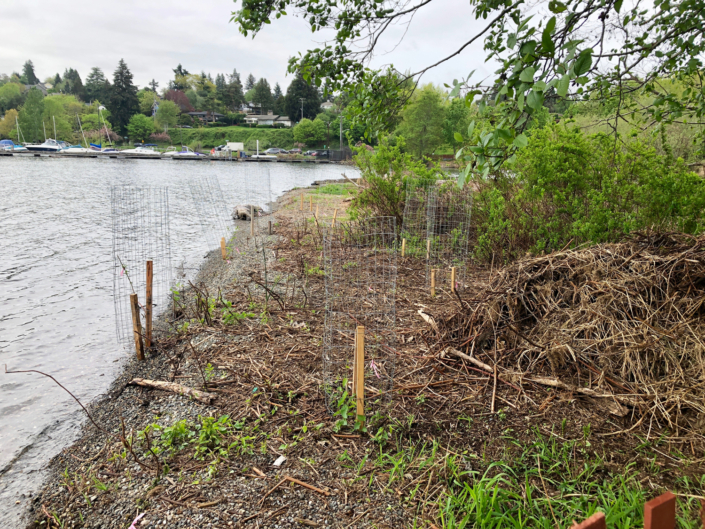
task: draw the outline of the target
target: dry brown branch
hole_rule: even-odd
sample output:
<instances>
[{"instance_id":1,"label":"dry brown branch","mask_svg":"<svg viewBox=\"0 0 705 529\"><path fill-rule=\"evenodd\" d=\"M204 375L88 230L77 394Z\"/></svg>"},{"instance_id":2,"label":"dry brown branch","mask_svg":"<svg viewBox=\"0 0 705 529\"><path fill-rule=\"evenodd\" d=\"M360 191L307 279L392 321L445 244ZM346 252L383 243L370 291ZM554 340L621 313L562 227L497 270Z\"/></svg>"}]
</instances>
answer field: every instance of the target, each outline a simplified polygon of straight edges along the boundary
<instances>
[{"instance_id":1,"label":"dry brown branch","mask_svg":"<svg viewBox=\"0 0 705 529\"><path fill-rule=\"evenodd\" d=\"M205 392L197 390L172 382L148 380L148 379L135 378L130 382L133 384L156 389L173 392L182 395L186 395L205 404L209 404L216 398L215 394Z\"/></svg>"}]
</instances>

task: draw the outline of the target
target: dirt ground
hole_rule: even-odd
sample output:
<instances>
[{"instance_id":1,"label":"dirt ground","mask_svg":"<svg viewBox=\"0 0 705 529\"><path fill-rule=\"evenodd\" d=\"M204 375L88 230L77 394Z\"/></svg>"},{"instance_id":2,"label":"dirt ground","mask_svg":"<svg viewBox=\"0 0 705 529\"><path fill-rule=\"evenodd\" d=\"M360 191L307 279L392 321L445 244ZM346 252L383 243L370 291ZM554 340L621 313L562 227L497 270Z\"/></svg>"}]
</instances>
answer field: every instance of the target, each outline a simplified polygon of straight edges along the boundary
<instances>
[{"instance_id":1,"label":"dirt ground","mask_svg":"<svg viewBox=\"0 0 705 529\"><path fill-rule=\"evenodd\" d=\"M318 190L294 190L282 198L275 217L273 238L260 238L267 257L267 279L260 258L211 258L213 278L237 270L226 283L203 277L172 311L169 331L160 336L144 363L133 362L105 398L90 409L97 427L89 422L81 439L52 462L53 476L42 493L32 499L29 527L127 527L143 513L137 527L443 527L439 511L455 477L450 462L484 474L496 461L509 465L539 437L559 445L574 442L573 461L578 468L584 460L600 459L592 480L600 481L630 470L652 492L674 487L684 476L698 482L703 474L702 451L691 444L645 443L645 439L658 439L658 433L642 425L632 430L633 416L614 417L596 399L528 382L507 379L456 356L442 354L448 344L439 339L432 322L445 322L486 287L493 271L481 267L468 270L468 286L459 296L441 287L433 298L426 286L425 261L412 258L397 258L395 373L393 390L363 431L345 417L345 403L332 415L325 402L321 356L325 317L325 280L323 272L321 228L333 219L345 220L350 191L329 195ZM188 396L132 384L134 378L173 382L207 392L210 405ZM559 494L558 485L535 483L549 499ZM273 288L272 277L284 278Z\"/></svg>"}]
</instances>

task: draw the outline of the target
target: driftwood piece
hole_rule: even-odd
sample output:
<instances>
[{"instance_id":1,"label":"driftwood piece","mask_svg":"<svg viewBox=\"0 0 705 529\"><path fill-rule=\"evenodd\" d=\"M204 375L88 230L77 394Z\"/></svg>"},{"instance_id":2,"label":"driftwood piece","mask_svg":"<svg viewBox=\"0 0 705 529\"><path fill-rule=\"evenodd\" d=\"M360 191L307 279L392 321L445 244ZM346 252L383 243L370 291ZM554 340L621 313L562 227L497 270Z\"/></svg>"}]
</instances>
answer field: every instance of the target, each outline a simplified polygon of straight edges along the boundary
<instances>
[{"instance_id":1,"label":"driftwood piece","mask_svg":"<svg viewBox=\"0 0 705 529\"><path fill-rule=\"evenodd\" d=\"M487 364L475 358L461 352L451 347L446 347L441 353L441 358L445 357L445 355L449 354L453 355L470 362L480 368L486 371L491 374L495 374L495 369Z\"/></svg>"},{"instance_id":2,"label":"driftwood piece","mask_svg":"<svg viewBox=\"0 0 705 529\"><path fill-rule=\"evenodd\" d=\"M205 392L198 390L176 383L164 381L158 381L138 378L134 378L131 382L133 384L160 390L168 391L194 398L196 400L205 404L209 404L216 398L215 394Z\"/></svg>"},{"instance_id":3,"label":"driftwood piece","mask_svg":"<svg viewBox=\"0 0 705 529\"><path fill-rule=\"evenodd\" d=\"M438 326L437 325L433 317L430 316L423 311L423 309L419 309L418 314L437 332L439 332Z\"/></svg>"}]
</instances>

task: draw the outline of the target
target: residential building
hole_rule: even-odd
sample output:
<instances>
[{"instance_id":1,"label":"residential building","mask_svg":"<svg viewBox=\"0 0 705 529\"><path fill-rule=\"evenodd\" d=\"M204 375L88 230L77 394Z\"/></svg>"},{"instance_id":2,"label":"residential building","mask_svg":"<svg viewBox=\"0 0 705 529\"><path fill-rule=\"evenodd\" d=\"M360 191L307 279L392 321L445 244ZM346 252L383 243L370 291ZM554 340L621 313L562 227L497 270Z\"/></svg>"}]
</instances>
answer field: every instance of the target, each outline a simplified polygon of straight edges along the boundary
<instances>
[{"instance_id":1,"label":"residential building","mask_svg":"<svg viewBox=\"0 0 705 529\"><path fill-rule=\"evenodd\" d=\"M253 114L245 116L245 123L252 125L278 125L286 127L291 127L292 125L290 118L288 116L276 115L270 110L266 115L257 115Z\"/></svg>"}]
</instances>

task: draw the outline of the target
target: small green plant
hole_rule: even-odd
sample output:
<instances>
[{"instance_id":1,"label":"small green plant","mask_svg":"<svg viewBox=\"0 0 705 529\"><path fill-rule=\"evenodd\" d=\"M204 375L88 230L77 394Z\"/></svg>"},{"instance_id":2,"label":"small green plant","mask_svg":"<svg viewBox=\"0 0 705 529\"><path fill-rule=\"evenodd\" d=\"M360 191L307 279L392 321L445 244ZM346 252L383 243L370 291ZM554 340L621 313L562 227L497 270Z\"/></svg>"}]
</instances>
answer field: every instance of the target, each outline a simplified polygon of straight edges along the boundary
<instances>
[{"instance_id":1,"label":"small green plant","mask_svg":"<svg viewBox=\"0 0 705 529\"><path fill-rule=\"evenodd\" d=\"M166 449L173 452L178 451L186 447L194 439L196 434L194 430L190 428L186 420L179 420L171 426L162 428L160 439L160 444Z\"/></svg>"},{"instance_id":2,"label":"small green plant","mask_svg":"<svg viewBox=\"0 0 705 529\"><path fill-rule=\"evenodd\" d=\"M426 401L426 397L424 394L420 394L415 397L415 401L420 405L425 403Z\"/></svg>"},{"instance_id":3,"label":"small green plant","mask_svg":"<svg viewBox=\"0 0 705 529\"><path fill-rule=\"evenodd\" d=\"M196 457L202 459L209 453L227 456L227 450L224 445L224 438L232 429L232 425L228 416L222 416L217 420L212 417L203 417L199 416L201 423L199 426L199 433L196 442Z\"/></svg>"}]
</instances>

